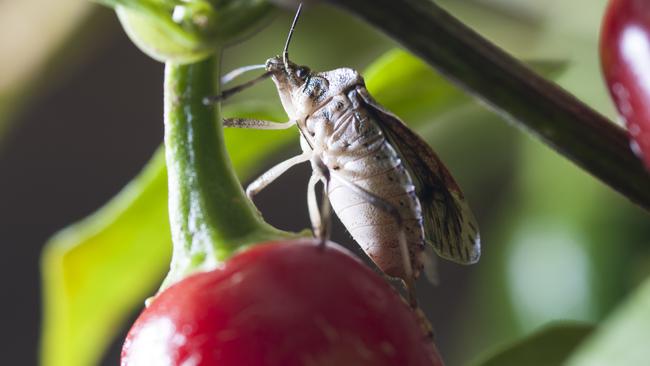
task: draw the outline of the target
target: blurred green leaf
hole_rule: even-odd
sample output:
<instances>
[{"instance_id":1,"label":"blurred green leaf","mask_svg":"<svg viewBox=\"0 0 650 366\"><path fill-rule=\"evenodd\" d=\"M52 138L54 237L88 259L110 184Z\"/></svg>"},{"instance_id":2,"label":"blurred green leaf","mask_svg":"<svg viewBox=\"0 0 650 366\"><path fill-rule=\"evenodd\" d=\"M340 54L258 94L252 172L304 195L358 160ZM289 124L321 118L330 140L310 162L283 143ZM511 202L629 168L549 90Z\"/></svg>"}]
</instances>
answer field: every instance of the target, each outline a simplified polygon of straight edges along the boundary
<instances>
[{"instance_id":1,"label":"blurred green leaf","mask_svg":"<svg viewBox=\"0 0 650 366\"><path fill-rule=\"evenodd\" d=\"M458 333L457 343L463 346L458 348L455 361L509 339L516 339L556 319L597 322L630 290L630 283L637 282L634 272L644 264L642 260L649 247L648 218L641 210L541 143L520 134L519 149L512 154L517 163L516 176L498 176L500 186L483 186L480 191L494 195L502 192L501 204L488 205L488 214L481 222L486 246L490 246L477 268L478 272L470 283L475 294L469 295L465 307L472 310L477 303L482 304L481 309L467 318L463 312L462 320L465 324ZM493 162L493 150L483 160ZM487 169L483 173L490 176L495 171ZM489 138L491 132L485 131L484 135ZM493 148L500 148L499 144L492 144ZM494 216L494 222L485 222Z\"/></svg>"},{"instance_id":2,"label":"blurred green leaf","mask_svg":"<svg viewBox=\"0 0 650 366\"><path fill-rule=\"evenodd\" d=\"M559 366L567 359L570 354L593 329L593 326L579 323L556 323L545 327L539 331L509 346L503 347L487 356L484 356L482 360L471 364L475 366Z\"/></svg>"},{"instance_id":3,"label":"blurred green leaf","mask_svg":"<svg viewBox=\"0 0 650 366\"><path fill-rule=\"evenodd\" d=\"M43 256L43 276L45 299L44 333L42 354L43 364L49 366L70 366L95 364L130 313L147 297L153 294L168 265L171 248L167 215L167 185L163 154L159 151L141 174L107 205L88 218L56 235L48 244ZM381 103L410 122L417 124L471 102L469 98L448 83L415 57L403 51L391 51L369 68L366 78L369 89ZM241 179L247 179L266 162L265 158L292 143L297 146L298 134L295 129L280 131L259 131L228 129L225 134L227 147L234 166ZM278 102L267 104L249 102L225 107L224 117L233 116L284 121L286 117ZM552 64L551 70L556 71L559 66Z\"/></svg>"},{"instance_id":4,"label":"blurred green leaf","mask_svg":"<svg viewBox=\"0 0 650 366\"><path fill-rule=\"evenodd\" d=\"M167 180L163 153L160 149L137 178L104 207L86 219L60 232L49 241L42 258L42 270L45 308L44 319L44 331L41 357L44 365L72 366L97 364L107 344L116 334L124 320L155 288L170 259L171 243L165 198L167 194Z\"/></svg>"},{"instance_id":5,"label":"blurred green leaf","mask_svg":"<svg viewBox=\"0 0 650 366\"><path fill-rule=\"evenodd\" d=\"M647 221L639 209L617 195L592 177L539 142L527 139L518 155L521 160L517 190L510 210L502 212L507 218L503 220L505 235L499 241L507 244L498 254L504 256L504 263L496 270L504 270L502 277L505 283L497 285L507 290L517 324L524 333L557 318L591 321L602 319L629 289L629 271L639 256L637 247L648 242Z\"/></svg>"},{"instance_id":6,"label":"blurred green leaf","mask_svg":"<svg viewBox=\"0 0 650 366\"><path fill-rule=\"evenodd\" d=\"M365 73L366 84L368 89L377 100L406 121L413 123L421 122L425 118L445 113L473 101L470 97L450 83L428 65L415 56L403 50L397 49L387 53L370 66ZM566 62L554 60L528 61L529 66L546 77L553 78L562 73L566 68Z\"/></svg>"},{"instance_id":7,"label":"blurred green leaf","mask_svg":"<svg viewBox=\"0 0 650 366\"><path fill-rule=\"evenodd\" d=\"M370 66L365 73L366 86L375 99L406 121L411 122L421 120L425 116L431 116L456 107L468 101L467 97L458 89L450 84L429 66L413 55L405 51L397 49L387 53Z\"/></svg>"},{"instance_id":8,"label":"blurred green leaf","mask_svg":"<svg viewBox=\"0 0 650 366\"><path fill-rule=\"evenodd\" d=\"M647 365L650 359L650 277L622 304L598 328L576 351L567 364L571 366L594 366L607 365L628 366Z\"/></svg>"}]
</instances>

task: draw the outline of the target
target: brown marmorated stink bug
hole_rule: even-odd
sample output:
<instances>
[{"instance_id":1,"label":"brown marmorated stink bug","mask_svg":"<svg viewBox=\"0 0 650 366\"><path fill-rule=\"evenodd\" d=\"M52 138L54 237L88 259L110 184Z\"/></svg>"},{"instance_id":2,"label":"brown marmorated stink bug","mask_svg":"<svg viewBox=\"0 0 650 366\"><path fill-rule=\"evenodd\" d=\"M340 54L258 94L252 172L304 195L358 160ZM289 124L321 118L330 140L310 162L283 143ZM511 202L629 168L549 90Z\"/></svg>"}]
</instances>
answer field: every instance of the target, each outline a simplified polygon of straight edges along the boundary
<instances>
[{"instance_id":1,"label":"brown marmorated stink bug","mask_svg":"<svg viewBox=\"0 0 650 366\"><path fill-rule=\"evenodd\" d=\"M246 119L225 119L225 127L264 129L285 129L296 125L300 132L303 153L278 164L250 184L246 191L250 199L294 165L309 161L314 169L308 188L308 206L314 234L324 242L327 238L331 204L340 220L356 241L384 274L402 279L405 283L411 305L416 306L415 282L426 262L425 248L430 245L439 256L461 264L474 264L480 257L480 242L477 223L458 186L446 168L425 141L412 131L397 117L378 104L370 95L359 72L349 68L341 68L325 72L313 72L308 67L296 65L288 59L288 48L301 8L302 3L298 8L282 54L267 60L266 64L239 68L223 77L223 82L228 82L246 71L265 68L265 73L252 81L225 91L218 96L206 98L206 104L221 100L269 77L275 82L284 109L291 120L284 123ZM315 189L317 182L322 182L324 199L319 210Z\"/></svg>"}]
</instances>

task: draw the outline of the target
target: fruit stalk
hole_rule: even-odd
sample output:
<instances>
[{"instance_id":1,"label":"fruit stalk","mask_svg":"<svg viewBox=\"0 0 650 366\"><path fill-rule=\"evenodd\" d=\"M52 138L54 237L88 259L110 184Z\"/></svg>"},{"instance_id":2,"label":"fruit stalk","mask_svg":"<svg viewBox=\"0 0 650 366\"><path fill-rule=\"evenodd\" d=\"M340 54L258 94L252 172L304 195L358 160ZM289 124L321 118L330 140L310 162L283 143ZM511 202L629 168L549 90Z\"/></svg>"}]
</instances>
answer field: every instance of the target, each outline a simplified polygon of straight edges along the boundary
<instances>
[{"instance_id":1,"label":"fruit stalk","mask_svg":"<svg viewBox=\"0 0 650 366\"><path fill-rule=\"evenodd\" d=\"M165 144L169 186L169 214L174 248L171 269L163 288L198 270L212 270L239 248L253 243L289 237L289 234L277 230L264 222L253 205L245 195L231 165L224 143L219 105L205 105L202 100L207 96L219 93L218 54L196 63L181 65L167 62L165 72Z\"/></svg>"}]
</instances>

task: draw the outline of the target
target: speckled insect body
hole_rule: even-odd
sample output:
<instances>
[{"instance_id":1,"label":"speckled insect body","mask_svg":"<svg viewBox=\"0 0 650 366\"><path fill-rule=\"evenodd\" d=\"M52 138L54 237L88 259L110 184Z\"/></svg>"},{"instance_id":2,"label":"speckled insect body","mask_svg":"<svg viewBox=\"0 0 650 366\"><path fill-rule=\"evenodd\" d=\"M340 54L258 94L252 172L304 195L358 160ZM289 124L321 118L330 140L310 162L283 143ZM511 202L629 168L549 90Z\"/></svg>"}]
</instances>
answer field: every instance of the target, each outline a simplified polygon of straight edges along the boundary
<instances>
[{"instance_id":1,"label":"speckled insect body","mask_svg":"<svg viewBox=\"0 0 650 366\"><path fill-rule=\"evenodd\" d=\"M421 208L413 182L398 153L386 137L374 114L369 110L362 96L368 95L360 75L352 69L338 69L320 74L310 74L301 93L316 101L310 109L294 109L299 113L293 116L300 128L303 140L302 146L305 153L312 154L312 160L322 162L323 167L315 169L317 179L324 180L329 176L327 195L338 217L355 240L383 272L391 276L406 279L416 276L422 264L421 255L424 249L424 231ZM400 245L403 234L411 262L405 265ZM275 85L280 85L287 81L279 79Z\"/></svg>"},{"instance_id":2,"label":"speckled insect body","mask_svg":"<svg viewBox=\"0 0 650 366\"><path fill-rule=\"evenodd\" d=\"M318 73L289 61L287 49L291 36L291 31L284 53L268 60L264 66L266 73L259 78L271 77L276 86L283 106L290 119L287 123L241 119L229 119L223 122L229 127L269 129L288 128L295 125L300 129L302 154L276 165L246 188L248 196L252 197L291 167L302 162L311 162L313 173L308 186L308 203L314 234L325 242L328 233L329 201L340 220L356 241L380 269L388 275L403 279L409 291L411 303L415 304L414 283L422 268L427 244L440 256L462 264L476 263L480 255L479 233L475 220L457 184L429 146L397 117L376 103L366 89L363 79L357 71L347 68ZM320 209L316 198L315 187L318 182L324 182L324 197ZM227 96L228 90L220 98Z\"/></svg>"}]
</instances>

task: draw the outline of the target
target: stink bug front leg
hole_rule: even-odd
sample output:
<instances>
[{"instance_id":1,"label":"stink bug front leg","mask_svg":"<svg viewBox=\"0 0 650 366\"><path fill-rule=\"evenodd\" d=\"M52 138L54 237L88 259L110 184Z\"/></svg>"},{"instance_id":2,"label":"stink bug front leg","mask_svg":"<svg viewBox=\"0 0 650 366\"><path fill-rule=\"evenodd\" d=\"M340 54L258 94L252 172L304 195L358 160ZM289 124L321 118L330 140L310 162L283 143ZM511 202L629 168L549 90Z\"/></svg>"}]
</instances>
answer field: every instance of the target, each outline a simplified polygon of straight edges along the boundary
<instances>
[{"instance_id":1,"label":"stink bug front leg","mask_svg":"<svg viewBox=\"0 0 650 366\"><path fill-rule=\"evenodd\" d=\"M287 170L296 165L310 160L312 153L310 152L304 152L303 154L295 156L276 165L264 173L256 179L247 187L246 192L247 196L252 200L254 196L265 188L276 179L287 171Z\"/></svg>"},{"instance_id":2,"label":"stink bug front leg","mask_svg":"<svg viewBox=\"0 0 650 366\"><path fill-rule=\"evenodd\" d=\"M255 195L265 188L276 179L293 166L310 160L312 154L310 151L291 158L278 164L260 176L247 187L246 192L247 196L252 200ZM223 123L224 127L237 128L242 128L266 130L271 130L286 129L295 125L296 121L291 120L283 123L274 122L265 120L251 119L230 118L224 119Z\"/></svg>"},{"instance_id":3,"label":"stink bug front leg","mask_svg":"<svg viewBox=\"0 0 650 366\"><path fill-rule=\"evenodd\" d=\"M265 130L272 130L287 129L295 125L296 121L291 120L283 123L254 119L226 118L223 122L223 127L240 128L256 129Z\"/></svg>"}]
</instances>

